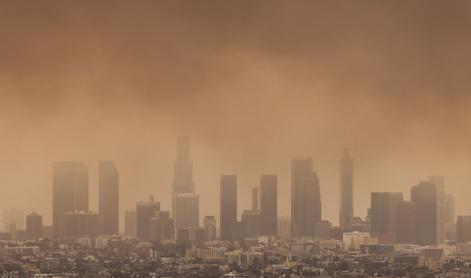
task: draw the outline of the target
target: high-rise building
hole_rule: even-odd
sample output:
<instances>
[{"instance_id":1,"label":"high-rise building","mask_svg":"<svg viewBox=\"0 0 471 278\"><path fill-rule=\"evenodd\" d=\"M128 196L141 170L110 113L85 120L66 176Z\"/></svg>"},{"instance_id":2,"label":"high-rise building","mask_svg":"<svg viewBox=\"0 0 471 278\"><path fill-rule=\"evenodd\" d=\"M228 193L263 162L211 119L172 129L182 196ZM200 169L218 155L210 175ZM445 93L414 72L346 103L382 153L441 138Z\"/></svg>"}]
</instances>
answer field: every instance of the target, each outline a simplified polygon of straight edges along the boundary
<instances>
[{"instance_id":1,"label":"high-rise building","mask_svg":"<svg viewBox=\"0 0 471 278\"><path fill-rule=\"evenodd\" d=\"M444 236L446 240L452 241L456 241L457 237L457 225L455 221L454 208L454 198L451 194L447 194L445 195L444 204L444 210L445 208L444 215L445 234Z\"/></svg>"},{"instance_id":2,"label":"high-rise building","mask_svg":"<svg viewBox=\"0 0 471 278\"><path fill-rule=\"evenodd\" d=\"M151 196L149 201L145 202L141 202L137 203L136 207L137 225L137 238L144 240L152 240L150 233L150 219L155 216L156 213L160 211L160 202L155 202L153 196Z\"/></svg>"},{"instance_id":3,"label":"high-rise building","mask_svg":"<svg viewBox=\"0 0 471 278\"><path fill-rule=\"evenodd\" d=\"M458 216L457 221L457 243L467 243L471 241L471 216Z\"/></svg>"},{"instance_id":4,"label":"high-rise building","mask_svg":"<svg viewBox=\"0 0 471 278\"><path fill-rule=\"evenodd\" d=\"M416 215L414 203L407 201L402 201L397 204L396 211L395 241L398 243L416 243Z\"/></svg>"},{"instance_id":5,"label":"high-rise building","mask_svg":"<svg viewBox=\"0 0 471 278\"><path fill-rule=\"evenodd\" d=\"M216 239L217 237L217 225L215 216L205 216L203 223L205 231L206 240L211 241Z\"/></svg>"},{"instance_id":6,"label":"high-rise building","mask_svg":"<svg viewBox=\"0 0 471 278\"><path fill-rule=\"evenodd\" d=\"M321 220L321 202L319 181L316 172L313 171L313 162L311 158L302 158L300 159L293 159L291 166L291 212L292 230L291 234L295 237L300 236L314 236L314 223Z\"/></svg>"},{"instance_id":7,"label":"high-rise building","mask_svg":"<svg viewBox=\"0 0 471 278\"><path fill-rule=\"evenodd\" d=\"M177 193L175 196L175 211L174 218L175 216L176 229L180 229L192 227L199 227L199 195L195 193Z\"/></svg>"},{"instance_id":8,"label":"high-rise building","mask_svg":"<svg viewBox=\"0 0 471 278\"><path fill-rule=\"evenodd\" d=\"M42 220L42 216L36 213L37 212L33 212L26 216L26 233L28 238L35 239L42 237L43 224Z\"/></svg>"},{"instance_id":9,"label":"high-rise building","mask_svg":"<svg viewBox=\"0 0 471 278\"><path fill-rule=\"evenodd\" d=\"M403 200L403 196L402 193L384 192L371 192L371 232L372 236L377 237L380 241L392 243L396 241L394 239L396 228L396 212L397 204Z\"/></svg>"},{"instance_id":10,"label":"high-rise building","mask_svg":"<svg viewBox=\"0 0 471 278\"><path fill-rule=\"evenodd\" d=\"M175 225L174 221L170 216L170 211L158 211L150 220L150 241L170 240L174 239L175 229Z\"/></svg>"},{"instance_id":11,"label":"high-rise building","mask_svg":"<svg viewBox=\"0 0 471 278\"><path fill-rule=\"evenodd\" d=\"M237 175L222 175L220 182L220 236L221 240L230 241L235 240L235 232L237 220Z\"/></svg>"},{"instance_id":12,"label":"high-rise building","mask_svg":"<svg viewBox=\"0 0 471 278\"><path fill-rule=\"evenodd\" d=\"M13 233L12 229L19 230L24 230L24 224L25 220L24 211L22 210L11 208L13 209L8 209L4 211L4 219L5 231L8 233Z\"/></svg>"},{"instance_id":13,"label":"high-rise building","mask_svg":"<svg viewBox=\"0 0 471 278\"><path fill-rule=\"evenodd\" d=\"M353 159L349 155L348 149L346 149L344 156L340 161L340 214L339 212L340 226L343 227L348 227L351 225L354 214L353 209Z\"/></svg>"},{"instance_id":14,"label":"high-rise building","mask_svg":"<svg viewBox=\"0 0 471 278\"><path fill-rule=\"evenodd\" d=\"M99 163L99 204L100 224L101 234L107 235L118 234L119 232L119 177L117 169L113 161L103 161Z\"/></svg>"},{"instance_id":15,"label":"high-rise building","mask_svg":"<svg viewBox=\"0 0 471 278\"><path fill-rule=\"evenodd\" d=\"M136 210L127 210L125 213L125 234L126 236L136 238L137 236L137 214Z\"/></svg>"},{"instance_id":16,"label":"high-rise building","mask_svg":"<svg viewBox=\"0 0 471 278\"><path fill-rule=\"evenodd\" d=\"M262 175L260 179L260 219L261 235L277 236L277 220L278 219L277 212L277 175Z\"/></svg>"},{"instance_id":17,"label":"high-rise building","mask_svg":"<svg viewBox=\"0 0 471 278\"><path fill-rule=\"evenodd\" d=\"M252 210L256 210L260 209L258 207L259 201L258 192L259 192L257 187L253 187L252 190Z\"/></svg>"},{"instance_id":18,"label":"high-rise building","mask_svg":"<svg viewBox=\"0 0 471 278\"><path fill-rule=\"evenodd\" d=\"M262 224L261 221L261 215L259 210L244 210L241 217L242 222L244 222L245 228L245 236L251 238L260 236L260 232Z\"/></svg>"},{"instance_id":19,"label":"high-rise building","mask_svg":"<svg viewBox=\"0 0 471 278\"><path fill-rule=\"evenodd\" d=\"M445 196L444 203L445 211L444 216L444 220L445 224L453 223L455 222L454 209L454 197L450 194L446 194Z\"/></svg>"},{"instance_id":20,"label":"high-rise building","mask_svg":"<svg viewBox=\"0 0 471 278\"><path fill-rule=\"evenodd\" d=\"M80 211L89 211L89 182L88 169L83 162L75 161L55 161L53 164L53 233L55 238L65 236L67 227L65 214L69 212Z\"/></svg>"},{"instance_id":21,"label":"high-rise building","mask_svg":"<svg viewBox=\"0 0 471 278\"><path fill-rule=\"evenodd\" d=\"M326 220L322 220L315 223L315 228L314 237L317 239L323 240L327 240L331 238L330 237L332 226L331 222L330 222Z\"/></svg>"},{"instance_id":22,"label":"high-rise building","mask_svg":"<svg viewBox=\"0 0 471 278\"><path fill-rule=\"evenodd\" d=\"M283 238L290 238L291 236L291 221L290 217L279 217L278 220L277 229L277 233L278 237Z\"/></svg>"},{"instance_id":23,"label":"high-rise building","mask_svg":"<svg viewBox=\"0 0 471 278\"><path fill-rule=\"evenodd\" d=\"M415 204L416 218L416 243L423 245L435 245L438 243L437 228L438 228L437 221L438 217L437 200L438 202L436 184L429 182L420 182L419 184L411 188L411 201Z\"/></svg>"},{"instance_id":24,"label":"high-rise building","mask_svg":"<svg viewBox=\"0 0 471 278\"><path fill-rule=\"evenodd\" d=\"M66 232L65 237L94 237L99 235L99 214L95 212L73 211L75 212L71 212L65 213L66 227Z\"/></svg>"},{"instance_id":25,"label":"high-rise building","mask_svg":"<svg viewBox=\"0 0 471 278\"><path fill-rule=\"evenodd\" d=\"M442 176L430 176L428 181L436 185L437 209L437 218L436 222L437 226L437 244L441 244L444 243L445 235L445 216L446 210L445 195L446 197L445 190L445 178Z\"/></svg>"},{"instance_id":26,"label":"high-rise building","mask_svg":"<svg viewBox=\"0 0 471 278\"><path fill-rule=\"evenodd\" d=\"M193 170L192 165L192 161L190 157L190 141L189 137L181 137L177 139L177 158L174 164L174 177L172 189L172 198L173 202L172 209L172 214L175 218L175 198L176 194L181 193L194 193Z\"/></svg>"}]
</instances>

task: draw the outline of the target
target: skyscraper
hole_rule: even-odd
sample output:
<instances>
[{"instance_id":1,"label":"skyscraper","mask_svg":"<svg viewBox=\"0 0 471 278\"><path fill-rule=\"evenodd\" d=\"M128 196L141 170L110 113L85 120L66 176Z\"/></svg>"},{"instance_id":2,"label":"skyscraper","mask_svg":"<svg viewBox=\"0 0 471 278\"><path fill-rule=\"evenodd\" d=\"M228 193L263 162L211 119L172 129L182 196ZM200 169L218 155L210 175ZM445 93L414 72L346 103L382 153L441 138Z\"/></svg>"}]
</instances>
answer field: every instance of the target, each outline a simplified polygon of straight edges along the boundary
<instances>
[{"instance_id":1,"label":"skyscraper","mask_svg":"<svg viewBox=\"0 0 471 278\"><path fill-rule=\"evenodd\" d=\"M344 156L340 161L340 213L339 218L341 227L348 227L351 225L354 214L353 209L353 159L349 155L348 149L346 149Z\"/></svg>"},{"instance_id":2,"label":"skyscraper","mask_svg":"<svg viewBox=\"0 0 471 278\"><path fill-rule=\"evenodd\" d=\"M216 239L217 237L216 218L213 216L205 216L203 226L204 224L205 234L206 240L211 241Z\"/></svg>"},{"instance_id":3,"label":"skyscraper","mask_svg":"<svg viewBox=\"0 0 471 278\"><path fill-rule=\"evenodd\" d=\"M137 236L137 214L136 210L127 210L125 213L125 235L127 236L136 238Z\"/></svg>"},{"instance_id":4,"label":"skyscraper","mask_svg":"<svg viewBox=\"0 0 471 278\"><path fill-rule=\"evenodd\" d=\"M454 197L450 194L446 194L444 203L445 205L445 209L444 220L445 224L450 224L455 222L454 209Z\"/></svg>"},{"instance_id":5,"label":"skyscraper","mask_svg":"<svg viewBox=\"0 0 471 278\"><path fill-rule=\"evenodd\" d=\"M437 232L437 212L438 214L437 205L437 193L436 184L429 182L420 182L419 184L411 188L411 201L414 203L416 212L416 243L423 245L436 245L438 241Z\"/></svg>"},{"instance_id":6,"label":"skyscraper","mask_svg":"<svg viewBox=\"0 0 471 278\"><path fill-rule=\"evenodd\" d=\"M170 216L170 211L158 211L150 220L149 228L150 228L150 241L170 240L174 238L175 230L175 225L174 221Z\"/></svg>"},{"instance_id":7,"label":"skyscraper","mask_svg":"<svg viewBox=\"0 0 471 278\"><path fill-rule=\"evenodd\" d=\"M471 216L458 216L457 221L457 243L466 243L471 241Z\"/></svg>"},{"instance_id":8,"label":"skyscraper","mask_svg":"<svg viewBox=\"0 0 471 278\"><path fill-rule=\"evenodd\" d=\"M263 225L261 222L260 211L258 210L244 210L241 216L241 219L243 223L245 229L244 234L243 236L248 237L252 237L252 238L260 236L261 226Z\"/></svg>"},{"instance_id":9,"label":"skyscraper","mask_svg":"<svg viewBox=\"0 0 471 278\"><path fill-rule=\"evenodd\" d=\"M436 187L437 209L437 222L436 220L437 227L437 244L441 244L444 242L445 234L445 214L446 210L445 197L445 180L444 176L429 176L429 182L434 183Z\"/></svg>"},{"instance_id":10,"label":"skyscraper","mask_svg":"<svg viewBox=\"0 0 471 278\"><path fill-rule=\"evenodd\" d=\"M396 213L395 241L397 243L416 243L416 215L414 203L407 201L402 201L397 204Z\"/></svg>"},{"instance_id":11,"label":"skyscraper","mask_svg":"<svg viewBox=\"0 0 471 278\"><path fill-rule=\"evenodd\" d=\"M65 213L76 211L89 211L89 190L88 169L82 162L76 161L55 161L53 164L53 231L54 237L63 237L66 233L66 222Z\"/></svg>"},{"instance_id":12,"label":"skyscraper","mask_svg":"<svg viewBox=\"0 0 471 278\"><path fill-rule=\"evenodd\" d=\"M192 227L199 227L199 195L194 193L177 193L175 196L175 214L174 218L175 218L176 229L180 229Z\"/></svg>"},{"instance_id":13,"label":"skyscraper","mask_svg":"<svg viewBox=\"0 0 471 278\"><path fill-rule=\"evenodd\" d=\"M393 243L395 241L396 223L396 217L397 213L396 210L397 206L403 199L402 193L382 192L371 192L371 233L374 237L378 237L380 241Z\"/></svg>"},{"instance_id":14,"label":"skyscraper","mask_svg":"<svg viewBox=\"0 0 471 278\"><path fill-rule=\"evenodd\" d=\"M137 228L137 238L144 240L151 240L150 229L150 219L154 217L156 213L160 211L160 202L155 202L153 196L151 196L149 201L145 202L140 202L136 204Z\"/></svg>"},{"instance_id":15,"label":"skyscraper","mask_svg":"<svg viewBox=\"0 0 471 278\"><path fill-rule=\"evenodd\" d=\"M192 162L190 158L190 139L187 137L181 137L177 139L177 158L174 164L174 177L172 189L172 198L173 202L172 209L172 214L175 218L175 198L176 194L181 193L194 193L193 171L192 166Z\"/></svg>"},{"instance_id":16,"label":"skyscraper","mask_svg":"<svg viewBox=\"0 0 471 278\"><path fill-rule=\"evenodd\" d=\"M88 237L96 237L99 233L99 214L95 212L73 211L75 212L71 212L65 213L66 227L66 232L65 237L81 237L83 236Z\"/></svg>"},{"instance_id":17,"label":"skyscraper","mask_svg":"<svg viewBox=\"0 0 471 278\"><path fill-rule=\"evenodd\" d=\"M29 238L33 239L37 239L41 237L42 235L43 224L42 220L42 216L34 212L32 212L32 213L26 216L26 233L28 237Z\"/></svg>"},{"instance_id":18,"label":"skyscraper","mask_svg":"<svg viewBox=\"0 0 471 278\"><path fill-rule=\"evenodd\" d=\"M109 161L99 163L99 203L100 225L101 233L105 235L119 234L119 174L113 161Z\"/></svg>"},{"instance_id":19,"label":"skyscraper","mask_svg":"<svg viewBox=\"0 0 471 278\"><path fill-rule=\"evenodd\" d=\"M278 217L277 212L277 175L262 175L260 179L260 207L261 235L277 236L277 221Z\"/></svg>"},{"instance_id":20,"label":"skyscraper","mask_svg":"<svg viewBox=\"0 0 471 278\"><path fill-rule=\"evenodd\" d=\"M259 200L258 193L259 191L257 187L253 187L252 190L252 210L256 210L260 209L258 208Z\"/></svg>"},{"instance_id":21,"label":"skyscraper","mask_svg":"<svg viewBox=\"0 0 471 278\"><path fill-rule=\"evenodd\" d=\"M292 236L314 236L314 223L321 220L321 202L319 181L316 172L313 171L313 162L311 158L303 158L299 159L293 159L291 166L291 208Z\"/></svg>"},{"instance_id":22,"label":"skyscraper","mask_svg":"<svg viewBox=\"0 0 471 278\"><path fill-rule=\"evenodd\" d=\"M236 235L235 234L237 219L237 175L222 175L220 182L220 236L221 240L230 241L234 240Z\"/></svg>"}]
</instances>

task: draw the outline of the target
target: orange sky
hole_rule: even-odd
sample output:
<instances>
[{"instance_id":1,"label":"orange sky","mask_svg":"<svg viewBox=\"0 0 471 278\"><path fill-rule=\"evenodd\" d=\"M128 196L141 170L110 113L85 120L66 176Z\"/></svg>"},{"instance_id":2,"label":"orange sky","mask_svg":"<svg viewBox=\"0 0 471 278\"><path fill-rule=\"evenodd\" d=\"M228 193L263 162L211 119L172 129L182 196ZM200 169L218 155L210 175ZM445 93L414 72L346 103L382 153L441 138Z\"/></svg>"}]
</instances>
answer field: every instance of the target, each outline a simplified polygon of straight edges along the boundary
<instances>
[{"instance_id":1,"label":"orange sky","mask_svg":"<svg viewBox=\"0 0 471 278\"><path fill-rule=\"evenodd\" d=\"M471 71L471 3L467 1L196 1L19 1L0 1L0 187L0 210L13 207L39 211L50 223L52 160L85 160L91 169L91 208L96 208L97 166L98 160L116 160L121 176L122 211L153 193L165 209L169 209L176 136L191 135L196 189L201 195L201 215L218 214L219 175L239 174L239 210L250 207L250 187L258 184L259 174L279 174L279 215L289 215L290 161L293 156L312 156L320 179L324 218L338 223L338 161L345 147L350 148L355 160L355 213L365 216L370 191L404 191L408 199L410 187L432 174L446 175L446 190L456 196L456 213L471 214L467 198L471 193L471 83L468 76Z\"/></svg>"}]
</instances>

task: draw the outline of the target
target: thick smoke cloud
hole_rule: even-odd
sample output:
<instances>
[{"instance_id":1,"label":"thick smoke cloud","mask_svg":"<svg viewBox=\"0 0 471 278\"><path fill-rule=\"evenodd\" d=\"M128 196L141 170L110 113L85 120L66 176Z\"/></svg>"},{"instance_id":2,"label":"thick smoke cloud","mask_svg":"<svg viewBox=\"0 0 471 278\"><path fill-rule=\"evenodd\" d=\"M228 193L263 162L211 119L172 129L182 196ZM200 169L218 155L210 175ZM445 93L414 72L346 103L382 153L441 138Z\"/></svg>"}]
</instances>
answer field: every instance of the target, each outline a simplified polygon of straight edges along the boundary
<instances>
[{"instance_id":1,"label":"thick smoke cloud","mask_svg":"<svg viewBox=\"0 0 471 278\"><path fill-rule=\"evenodd\" d=\"M121 174L123 211L153 192L169 210L175 138L184 133L192 137L196 188L201 194L201 214L218 214L217 198L219 174L234 173L239 174L239 210L250 206L250 187L257 185L259 174L275 173L279 175L279 215L289 215L289 160L295 156L313 156L320 179L324 218L337 222L338 196L338 161L344 147L349 147L356 160L355 185L356 215L365 215L371 191L409 191L410 186L432 174L444 174L447 179L446 190L456 196L457 213L471 213L466 201L471 181L471 116L469 111L471 83L468 76L471 71L471 4L467 1L111 1L18 1L0 2L0 162L1 208L18 207L38 211L50 219L52 160L85 160L92 170L91 191L95 193L97 160L116 159ZM96 193L91 205L96 208Z\"/></svg>"}]
</instances>

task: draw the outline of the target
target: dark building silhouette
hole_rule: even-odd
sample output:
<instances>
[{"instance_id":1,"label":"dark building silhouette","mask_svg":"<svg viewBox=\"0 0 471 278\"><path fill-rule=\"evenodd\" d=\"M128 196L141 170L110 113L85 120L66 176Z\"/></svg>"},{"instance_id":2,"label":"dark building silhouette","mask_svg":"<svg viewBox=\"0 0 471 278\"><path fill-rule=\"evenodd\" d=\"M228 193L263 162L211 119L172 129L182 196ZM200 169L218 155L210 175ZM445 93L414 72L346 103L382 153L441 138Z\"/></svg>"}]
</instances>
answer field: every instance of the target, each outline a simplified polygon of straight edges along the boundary
<instances>
[{"instance_id":1,"label":"dark building silhouette","mask_svg":"<svg viewBox=\"0 0 471 278\"><path fill-rule=\"evenodd\" d=\"M259 208L259 200L258 193L259 191L257 187L253 187L252 190L252 210L258 210Z\"/></svg>"},{"instance_id":2,"label":"dark building silhouette","mask_svg":"<svg viewBox=\"0 0 471 278\"><path fill-rule=\"evenodd\" d=\"M346 148L344 156L340 161L340 214L339 212L340 226L343 227L348 227L352 224L352 220L354 215L353 200L353 159L349 155L348 151Z\"/></svg>"},{"instance_id":3,"label":"dark building silhouette","mask_svg":"<svg viewBox=\"0 0 471 278\"><path fill-rule=\"evenodd\" d=\"M29 238L33 239L37 239L42 237L43 223L42 216L36 213L37 212L32 212L32 213L26 216L26 233L28 237Z\"/></svg>"},{"instance_id":4,"label":"dark building silhouette","mask_svg":"<svg viewBox=\"0 0 471 278\"><path fill-rule=\"evenodd\" d=\"M436 185L430 182L420 182L419 184L411 188L411 201L414 203L416 212L416 243L423 245L436 245L438 241L437 226L438 228L437 221L437 192Z\"/></svg>"},{"instance_id":5,"label":"dark building silhouette","mask_svg":"<svg viewBox=\"0 0 471 278\"><path fill-rule=\"evenodd\" d=\"M94 237L99 235L100 226L99 221L99 214L95 212L74 211L76 212L69 212L65 214L66 224L67 224L66 228L66 232L65 237Z\"/></svg>"},{"instance_id":6,"label":"dark building silhouette","mask_svg":"<svg viewBox=\"0 0 471 278\"><path fill-rule=\"evenodd\" d=\"M131 237L136 238L137 236L137 214L136 210L127 210L125 213L125 235Z\"/></svg>"},{"instance_id":7,"label":"dark building silhouette","mask_svg":"<svg viewBox=\"0 0 471 278\"><path fill-rule=\"evenodd\" d=\"M160 210L160 202L155 202L153 196L151 196L149 202L141 202L137 203L136 207L137 227L137 238L144 240L152 240L150 232L150 219L154 217Z\"/></svg>"},{"instance_id":8,"label":"dark building silhouette","mask_svg":"<svg viewBox=\"0 0 471 278\"><path fill-rule=\"evenodd\" d=\"M436 187L437 209L437 218L436 222L437 226L437 244L443 244L445 237L445 221L446 205L445 200L446 196L445 191L445 176L429 176L429 182L433 183Z\"/></svg>"},{"instance_id":9,"label":"dark building silhouette","mask_svg":"<svg viewBox=\"0 0 471 278\"><path fill-rule=\"evenodd\" d=\"M380 241L385 242L389 242L391 243L395 241L394 237L396 230L396 212L397 204L403 200L403 196L402 193L383 192L371 192L371 233L374 237L378 237Z\"/></svg>"},{"instance_id":10,"label":"dark building silhouette","mask_svg":"<svg viewBox=\"0 0 471 278\"><path fill-rule=\"evenodd\" d=\"M174 221L170 216L170 211L157 211L154 216L150 218L150 222L149 226L150 230L150 241L170 240L174 239L175 229L175 225Z\"/></svg>"},{"instance_id":11,"label":"dark building silhouette","mask_svg":"<svg viewBox=\"0 0 471 278\"><path fill-rule=\"evenodd\" d=\"M402 201L397 204L396 213L396 223L395 232L396 230L395 241L398 243L416 243L416 215L415 206L413 202L407 201Z\"/></svg>"},{"instance_id":12,"label":"dark building silhouette","mask_svg":"<svg viewBox=\"0 0 471 278\"><path fill-rule=\"evenodd\" d=\"M82 162L76 161L57 161L53 163L53 234L55 238L65 236L67 227L65 214L69 212L78 211L89 211L89 182L88 169Z\"/></svg>"},{"instance_id":13,"label":"dark building silhouette","mask_svg":"<svg viewBox=\"0 0 471 278\"><path fill-rule=\"evenodd\" d=\"M277 221L278 217L277 212L277 175L262 175L260 179L260 211L261 235L277 236Z\"/></svg>"},{"instance_id":14,"label":"dark building silhouette","mask_svg":"<svg viewBox=\"0 0 471 278\"><path fill-rule=\"evenodd\" d=\"M99 163L99 204L100 224L101 234L107 235L118 234L119 232L119 177L117 169L113 161L103 161Z\"/></svg>"},{"instance_id":15,"label":"dark building silhouette","mask_svg":"<svg viewBox=\"0 0 471 278\"><path fill-rule=\"evenodd\" d=\"M471 241L471 216L458 216L457 221L457 243L467 243Z\"/></svg>"},{"instance_id":16,"label":"dark building silhouette","mask_svg":"<svg viewBox=\"0 0 471 278\"><path fill-rule=\"evenodd\" d=\"M217 225L215 216L205 216L204 220L203 221L203 225L205 230L205 234L206 240L211 241L216 239L217 237Z\"/></svg>"},{"instance_id":17,"label":"dark building silhouette","mask_svg":"<svg viewBox=\"0 0 471 278\"><path fill-rule=\"evenodd\" d=\"M192 227L199 227L199 195L195 193L177 193L175 196L175 215L174 213L175 219L176 229L180 229Z\"/></svg>"},{"instance_id":18,"label":"dark building silhouette","mask_svg":"<svg viewBox=\"0 0 471 278\"><path fill-rule=\"evenodd\" d=\"M237 220L237 175L222 175L220 182L220 236L221 240L231 241L235 239L235 231Z\"/></svg>"},{"instance_id":19,"label":"dark building silhouette","mask_svg":"<svg viewBox=\"0 0 471 278\"><path fill-rule=\"evenodd\" d=\"M311 158L303 158L299 159L293 159L291 167L291 206L292 236L314 236L314 223L321 220L321 202L319 181L317 175L313 170L313 162Z\"/></svg>"},{"instance_id":20,"label":"dark building silhouette","mask_svg":"<svg viewBox=\"0 0 471 278\"><path fill-rule=\"evenodd\" d=\"M260 210L244 210L241 216L241 222L243 222L245 226L245 232L244 236L247 237L256 237L260 236L261 232L261 227L263 224L261 220Z\"/></svg>"},{"instance_id":21,"label":"dark building silhouette","mask_svg":"<svg viewBox=\"0 0 471 278\"><path fill-rule=\"evenodd\" d=\"M174 177L172 189L172 198L173 202L172 209L172 216L176 217L175 216L175 202L176 194L181 193L194 193L193 171L192 162L190 155L190 141L189 137L181 137L177 139L177 158L174 164Z\"/></svg>"}]
</instances>

